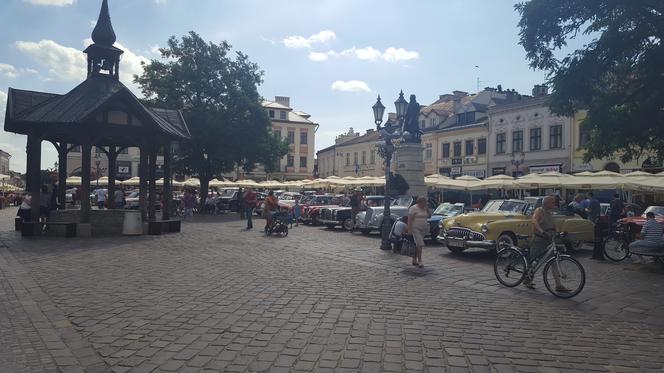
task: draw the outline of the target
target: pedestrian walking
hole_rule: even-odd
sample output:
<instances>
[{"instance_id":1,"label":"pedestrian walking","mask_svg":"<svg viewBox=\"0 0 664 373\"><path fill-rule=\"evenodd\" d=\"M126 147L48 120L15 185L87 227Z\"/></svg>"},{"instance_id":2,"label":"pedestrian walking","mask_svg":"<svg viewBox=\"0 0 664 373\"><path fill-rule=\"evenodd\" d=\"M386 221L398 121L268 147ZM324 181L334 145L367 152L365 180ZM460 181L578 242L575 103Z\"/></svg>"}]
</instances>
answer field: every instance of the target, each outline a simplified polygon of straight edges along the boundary
<instances>
[{"instance_id":1,"label":"pedestrian walking","mask_svg":"<svg viewBox=\"0 0 664 373\"><path fill-rule=\"evenodd\" d=\"M196 203L194 195L188 190L185 190L185 191L182 197L182 205L184 209L183 219L186 219L186 217L193 217L193 211L195 203Z\"/></svg>"},{"instance_id":2,"label":"pedestrian walking","mask_svg":"<svg viewBox=\"0 0 664 373\"><path fill-rule=\"evenodd\" d=\"M98 209L103 210L106 202L107 195L107 191L104 189L99 188L101 189L96 189L94 193L97 200L97 203Z\"/></svg>"},{"instance_id":3,"label":"pedestrian walking","mask_svg":"<svg viewBox=\"0 0 664 373\"><path fill-rule=\"evenodd\" d=\"M299 203L299 197L295 197L295 202L293 206L293 217L295 224L295 226L299 226L299 222L301 218L302 211L302 207Z\"/></svg>"},{"instance_id":4,"label":"pedestrian walking","mask_svg":"<svg viewBox=\"0 0 664 373\"><path fill-rule=\"evenodd\" d=\"M114 199L114 208L119 209L124 209L125 205L125 197L123 188L119 188L114 191L113 201Z\"/></svg>"},{"instance_id":5,"label":"pedestrian walking","mask_svg":"<svg viewBox=\"0 0 664 373\"><path fill-rule=\"evenodd\" d=\"M418 197L415 205L411 206L409 209L407 227L408 227L407 232L412 235L415 242L416 250L416 254L413 259L412 264L423 268L422 257L422 250L425 245L424 238L429 228L427 221L430 215L427 205L427 197Z\"/></svg>"},{"instance_id":6,"label":"pedestrian walking","mask_svg":"<svg viewBox=\"0 0 664 373\"><path fill-rule=\"evenodd\" d=\"M362 193L360 189L355 189L350 198L351 214L352 228L351 226L350 232L353 232L356 224L356 219L357 215L361 210L362 202L363 198Z\"/></svg>"},{"instance_id":7,"label":"pedestrian walking","mask_svg":"<svg viewBox=\"0 0 664 373\"><path fill-rule=\"evenodd\" d=\"M253 223L252 219L254 211L257 205L257 196L255 192L254 192L252 188L247 188L242 196L241 200L243 204L244 208L244 214L247 220L246 230L250 230L253 229Z\"/></svg>"}]
</instances>

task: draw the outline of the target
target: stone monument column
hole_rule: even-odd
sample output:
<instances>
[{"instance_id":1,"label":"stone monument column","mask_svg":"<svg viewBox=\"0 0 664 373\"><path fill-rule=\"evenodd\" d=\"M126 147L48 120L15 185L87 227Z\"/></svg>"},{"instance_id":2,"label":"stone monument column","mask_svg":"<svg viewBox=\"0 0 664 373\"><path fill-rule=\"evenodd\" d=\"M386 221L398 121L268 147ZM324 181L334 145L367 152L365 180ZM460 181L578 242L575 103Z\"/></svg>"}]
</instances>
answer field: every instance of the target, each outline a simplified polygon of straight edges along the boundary
<instances>
[{"instance_id":1,"label":"stone monument column","mask_svg":"<svg viewBox=\"0 0 664 373\"><path fill-rule=\"evenodd\" d=\"M427 188L424 179L424 167L423 156L424 146L420 143L405 142L398 145L397 146L394 156L394 162L397 174L403 176L409 186L408 194L414 197L427 196Z\"/></svg>"}]
</instances>

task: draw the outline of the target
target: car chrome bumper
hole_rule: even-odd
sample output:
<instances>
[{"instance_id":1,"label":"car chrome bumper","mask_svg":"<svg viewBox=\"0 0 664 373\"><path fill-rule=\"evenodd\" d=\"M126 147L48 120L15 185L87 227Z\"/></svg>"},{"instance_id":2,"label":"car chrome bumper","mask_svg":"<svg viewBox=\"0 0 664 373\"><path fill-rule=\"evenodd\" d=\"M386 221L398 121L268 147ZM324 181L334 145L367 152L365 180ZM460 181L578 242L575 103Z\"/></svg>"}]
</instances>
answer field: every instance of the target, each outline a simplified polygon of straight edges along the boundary
<instances>
[{"instance_id":1,"label":"car chrome bumper","mask_svg":"<svg viewBox=\"0 0 664 373\"><path fill-rule=\"evenodd\" d=\"M336 220L319 219L319 222L324 225L328 224L341 225L342 223Z\"/></svg>"},{"instance_id":2,"label":"car chrome bumper","mask_svg":"<svg viewBox=\"0 0 664 373\"><path fill-rule=\"evenodd\" d=\"M480 248L492 250L496 249L498 243L494 240L490 240L476 241L461 239L463 238L450 237L443 233L436 237L436 239L439 242L449 247L449 246L461 248Z\"/></svg>"}]
</instances>

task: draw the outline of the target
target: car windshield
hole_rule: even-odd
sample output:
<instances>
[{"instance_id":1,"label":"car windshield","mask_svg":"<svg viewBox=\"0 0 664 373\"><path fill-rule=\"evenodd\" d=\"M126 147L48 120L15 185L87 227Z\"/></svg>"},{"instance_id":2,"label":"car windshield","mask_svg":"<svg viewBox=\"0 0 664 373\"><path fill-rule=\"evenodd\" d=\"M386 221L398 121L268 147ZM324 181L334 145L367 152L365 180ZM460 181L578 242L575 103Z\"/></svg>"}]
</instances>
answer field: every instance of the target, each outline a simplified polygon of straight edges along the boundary
<instances>
[{"instance_id":1,"label":"car windshield","mask_svg":"<svg viewBox=\"0 0 664 373\"><path fill-rule=\"evenodd\" d=\"M461 211L464 207L449 203L444 203L440 205L439 205L433 213L433 215L447 215L453 212L457 211Z\"/></svg>"},{"instance_id":2,"label":"car windshield","mask_svg":"<svg viewBox=\"0 0 664 373\"><path fill-rule=\"evenodd\" d=\"M523 201L506 200L502 201L490 201L482 210L482 212L496 212L519 213L523 213L525 209L528 204Z\"/></svg>"},{"instance_id":3,"label":"car windshield","mask_svg":"<svg viewBox=\"0 0 664 373\"><path fill-rule=\"evenodd\" d=\"M232 197L235 195L236 191L237 190L231 189L224 189L219 192L219 196L222 197Z\"/></svg>"},{"instance_id":4,"label":"car windshield","mask_svg":"<svg viewBox=\"0 0 664 373\"><path fill-rule=\"evenodd\" d=\"M648 212L652 212L657 216L664 216L664 206L650 206L644 211L643 216L644 217L646 217L646 215Z\"/></svg>"}]
</instances>

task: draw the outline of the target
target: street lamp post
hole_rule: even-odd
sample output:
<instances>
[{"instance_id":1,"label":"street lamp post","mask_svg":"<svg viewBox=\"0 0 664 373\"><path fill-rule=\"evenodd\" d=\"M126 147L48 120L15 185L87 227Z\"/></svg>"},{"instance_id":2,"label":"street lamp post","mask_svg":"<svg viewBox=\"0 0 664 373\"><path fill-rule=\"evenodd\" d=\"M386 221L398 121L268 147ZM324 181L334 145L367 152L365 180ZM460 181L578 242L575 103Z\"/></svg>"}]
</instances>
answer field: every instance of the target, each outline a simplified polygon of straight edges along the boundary
<instances>
[{"instance_id":1,"label":"street lamp post","mask_svg":"<svg viewBox=\"0 0 664 373\"><path fill-rule=\"evenodd\" d=\"M377 133L378 131L385 143L379 145L379 154L385 159L385 191L384 206L381 236L381 244L380 248L383 250L391 250L391 244L389 238L391 227L391 213L390 211L391 199L389 194L390 190L390 173L392 156L395 150L395 147L392 141L401 136L400 131L396 131L391 127L381 127L383 120L383 116L385 108L381 101L380 96L378 96L377 101L372 107L374 115ZM403 93L401 90L399 97L395 103L399 124L399 128L403 128L403 121L408 103L403 97Z\"/></svg>"},{"instance_id":2,"label":"street lamp post","mask_svg":"<svg viewBox=\"0 0 664 373\"><path fill-rule=\"evenodd\" d=\"M513 152L512 156L511 163L515 168L516 170L515 172L514 177L519 177L519 166L521 166L525 161L525 153L521 152L520 154L520 158L515 158L515 154Z\"/></svg>"}]
</instances>

